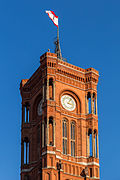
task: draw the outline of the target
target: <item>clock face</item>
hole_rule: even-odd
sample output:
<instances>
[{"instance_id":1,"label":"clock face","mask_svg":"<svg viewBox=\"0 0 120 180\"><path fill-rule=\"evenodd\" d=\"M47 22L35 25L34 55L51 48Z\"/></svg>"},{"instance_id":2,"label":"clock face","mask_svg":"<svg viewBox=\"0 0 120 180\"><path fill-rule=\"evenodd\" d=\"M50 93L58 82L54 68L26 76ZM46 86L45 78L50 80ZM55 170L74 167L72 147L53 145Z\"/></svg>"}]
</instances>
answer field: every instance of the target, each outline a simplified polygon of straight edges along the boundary
<instances>
[{"instance_id":1,"label":"clock face","mask_svg":"<svg viewBox=\"0 0 120 180\"><path fill-rule=\"evenodd\" d=\"M42 100L41 100L38 105L37 110L37 112L39 116L42 115Z\"/></svg>"},{"instance_id":2,"label":"clock face","mask_svg":"<svg viewBox=\"0 0 120 180\"><path fill-rule=\"evenodd\" d=\"M76 105L75 101L74 100L71 96L67 95L63 95L61 98L61 102L63 107L68 110L71 111L73 111L75 109Z\"/></svg>"}]
</instances>

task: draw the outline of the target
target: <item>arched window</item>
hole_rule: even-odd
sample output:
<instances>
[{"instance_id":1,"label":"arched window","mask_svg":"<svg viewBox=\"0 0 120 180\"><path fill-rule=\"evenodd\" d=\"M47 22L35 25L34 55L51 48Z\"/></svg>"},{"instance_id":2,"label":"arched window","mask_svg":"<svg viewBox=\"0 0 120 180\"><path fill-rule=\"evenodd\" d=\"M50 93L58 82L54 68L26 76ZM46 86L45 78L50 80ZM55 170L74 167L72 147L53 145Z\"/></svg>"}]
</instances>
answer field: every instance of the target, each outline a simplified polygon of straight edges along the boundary
<instances>
[{"instance_id":1,"label":"arched window","mask_svg":"<svg viewBox=\"0 0 120 180\"><path fill-rule=\"evenodd\" d=\"M93 102L94 110L94 114L96 114L96 96L94 92L93 95Z\"/></svg>"},{"instance_id":2,"label":"arched window","mask_svg":"<svg viewBox=\"0 0 120 180\"><path fill-rule=\"evenodd\" d=\"M87 95L87 100L88 112L86 113L90 114L92 112L91 105L91 93L89 91Z\"/></svg>"},{"instance_id":3,"label":"arched window","mask_svg":"<svg viewBox=\"0 0 120 180\"><path fill-rule=\"evenodd\" d=\"M49 99L53 100L54 99L53 95L54 97L53 92L53 79L51 77L49 80Z\"/></svg>"},{"instance_id":4,"label":"arched window","mask_svg":"<svg viewBox=\"0 0 120 180\"><path fill-rule=\"evenodd\" d=\"M64 120L62 126L63 126L62 130L63 128L63 154L67 154L67 122L68 121Z\"/></svg>"},{"instance_id":5,"label":"arched window","mask_svg":"<svg viewBox=\"0 0 120 180\"><path fill-rule=\"evenodd\" d=\"M71 174L71 165L69 165L69 174Z\"/></svg>"},{"instance_id":6,"label":"arched window","mask_svg":"<svg viewBox=\"0 0 120 180\"><path fill-rule=\"evenodd\" d=\"M50 117L49 120L49 145L53 146L53 117Z\"/></svg>"},{"instance_id":7,"label":"arched window","mask_svg":"<svg viewBox=\"0 0 120 180\"><path fill-rule=\"evenodd\" d=\"M75 175L75 166L73 164L72 168L73 166L73 175Z\"/></svg>"},{"instance_id":8,"label":"arched window","mask_svg":"<svg viewBox=\"0 0 120 180\"><path fill-rule=\"evenodd\" d=\"M75 123L73 121L71 124L71 156L75 156Z\"/></svg>"},{"instance_id":9,"label":"arched window","mask_svg":"<svg viewBox=\"0 0 120 180\"><path fill-rule=\"evenodd\" d=\"M92 143L92 130L90 128L88 132L89 140L89 145L88 143L89 149L89 155L91 158L93 154Z\"/></svg>"},{"instance_id":10,"label":"arched window","mask_svg":"<svg viewBox=\"0 0 120 180\"><path fill-rule=\"evenodd\" d=\"M98 131L94 130L94 144L95 142L94 146L95 150L94 149L95 153L95 158L99 157L98 156L98 150L97 143L98 145L97 140L97 132Z\"/></svg>"},{"instance_id":11,"label":"arched window","mask_svg":"<svg viewBox=\"0 0 120 180\"><path fill-rule=\"evenodd\" d=\"M90 168L90 177L93 177L92 168Z\"/></svg>"},{"instance_id":12,"label":"arched window","mask_svg":"<svg viewBox=\"0 0 120 180\"><path fill-rule=\"evenodd\" d=\"M29 164L29 142L28 138L25 138L24 141L24 164Z\"/></svg>"},{"instance_id":13,"label":"arched window","mask_svg":"<svg viewBox=\"0 0 120 180\"><path fill-rule=\"evenodd\" d=\"M29 123L29 109L30 107L28 103L27 102L24 106L23 104L23 122L25 123Z\"/></svg>"}]
</instances>

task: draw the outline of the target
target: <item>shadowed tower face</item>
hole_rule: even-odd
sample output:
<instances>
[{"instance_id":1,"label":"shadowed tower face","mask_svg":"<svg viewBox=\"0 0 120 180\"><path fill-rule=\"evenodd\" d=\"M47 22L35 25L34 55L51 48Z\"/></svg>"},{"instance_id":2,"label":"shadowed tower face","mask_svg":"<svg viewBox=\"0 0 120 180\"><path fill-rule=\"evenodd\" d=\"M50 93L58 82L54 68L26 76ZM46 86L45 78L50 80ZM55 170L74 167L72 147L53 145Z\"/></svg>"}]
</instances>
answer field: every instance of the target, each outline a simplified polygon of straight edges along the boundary
<instances>
[{"instance_id":1,"label":"shadowed tower face","mask_svg":"<svg viewBox=\"0 0 120 180\"><path fill-rule=\"evenodd\" d=\"M99 74L94 68L83 69L58 59L57 54L47 52L40 57L40 65L36 72L32 75L30 79L25 79L21 81L20 88L22 99L22 114L21 137L21 180L79 180L87 179L85 180L95 179L99 180L99 158L98 135L98 125L97 102L97 86Z\"/></svg>"}]
</instances>

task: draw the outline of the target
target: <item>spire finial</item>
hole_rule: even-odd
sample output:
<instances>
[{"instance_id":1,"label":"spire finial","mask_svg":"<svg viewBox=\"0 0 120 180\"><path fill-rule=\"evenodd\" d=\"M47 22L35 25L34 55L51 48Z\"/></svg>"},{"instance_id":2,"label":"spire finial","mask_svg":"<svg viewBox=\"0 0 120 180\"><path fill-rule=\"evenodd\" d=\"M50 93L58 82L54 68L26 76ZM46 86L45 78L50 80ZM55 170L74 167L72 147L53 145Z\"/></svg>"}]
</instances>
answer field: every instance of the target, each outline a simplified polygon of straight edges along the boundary
<instances>
[{"instance_id":1,"label":"spire finial","mask_svg":"<svg viewBox=\"0 0 120 180\"><path fill-rule=\"evenodd\" d=\"M55 53L56 53L58 58L62 60L62 56L60 47L59 38L59 25L57 28L57 40L54 42L55 46Z\"/></svg>"}]
</instances>

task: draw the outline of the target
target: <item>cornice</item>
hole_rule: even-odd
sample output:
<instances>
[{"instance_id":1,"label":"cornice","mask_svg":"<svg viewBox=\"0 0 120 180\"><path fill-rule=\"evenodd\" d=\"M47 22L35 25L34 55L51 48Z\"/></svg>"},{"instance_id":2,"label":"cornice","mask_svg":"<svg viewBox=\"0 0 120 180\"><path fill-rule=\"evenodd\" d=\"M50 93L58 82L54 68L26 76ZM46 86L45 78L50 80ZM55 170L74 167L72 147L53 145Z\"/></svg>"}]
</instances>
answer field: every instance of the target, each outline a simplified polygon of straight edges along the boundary
<instances>
[{"instance_id":1,"label":"cornice","mask_svg":"<svg viewBox=\"0 0 120 180\"><path fill-rule=\"evenodd\" d=\"M58 62L58 64L59 64L73 70L81 73L85 75L85 74L92 73L96 74L98 76L100 75L96 73L97 72L91 71L83 72L74 68L68 66ZM81 67L78 67L69 63L71 65L77 68L79 68ZM85 70L84 68L83 70ZM83 68L81 68L81 69L82 69Z\"/></svg>"}]
</instances>

